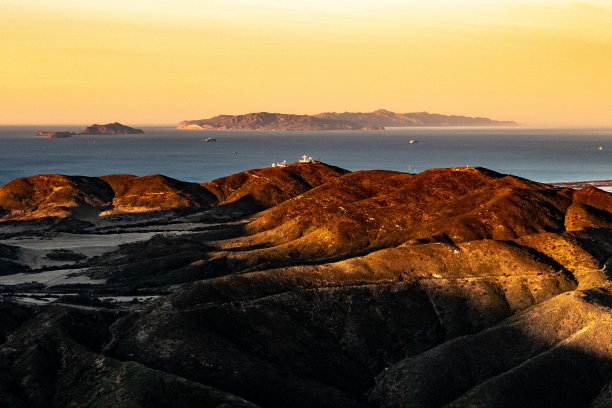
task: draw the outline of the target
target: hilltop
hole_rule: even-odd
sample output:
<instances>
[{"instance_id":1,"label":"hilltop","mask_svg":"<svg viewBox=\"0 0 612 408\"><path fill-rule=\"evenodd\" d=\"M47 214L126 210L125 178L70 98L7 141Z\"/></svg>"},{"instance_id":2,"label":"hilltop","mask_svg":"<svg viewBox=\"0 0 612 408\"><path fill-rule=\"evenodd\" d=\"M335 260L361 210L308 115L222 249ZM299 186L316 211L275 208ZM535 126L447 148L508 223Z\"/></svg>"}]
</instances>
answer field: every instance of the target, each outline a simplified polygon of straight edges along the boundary
<instances>
[{"instance_id":1,"label":"hilltop","mask_svg":"<svg viewBox=\"0 0 612 408\"><path fill-rule=\"evenodd\" d=\"M497 121L486 118L475 118L462 116L431 114L424 112L399 114L381 109L370 113L340 113L330 112L313 115L301 115L261 112L242 115L220 115L207 119L182 121L176 127L180 129L207 130L261 130L276 131L299 130L305 131L324 130L381 130L386 127L425 126L500 126L517 125L513 121Z\"/></svg>"},{"instance_id":2,"label":"hilltop","mask_svg":"<svg viewBox=\"0 0 612 408\"><path fill-rule=\"evenodd\" d=\"M200 184L185 182L161 175L135 176L127 174L118 174L99 177L70 176L55 174L40 175L16 179L0 187L0 220L24 220L48 217L74 217L88 219L92 217L123 213L138 213L168 210L194 210L208 209L221 204L232 204L234 209L249 212L271 207L336 177L346 174L346 170L320 163L297 163L284 167L254 169Z\"/></svg>"}]
</instances>

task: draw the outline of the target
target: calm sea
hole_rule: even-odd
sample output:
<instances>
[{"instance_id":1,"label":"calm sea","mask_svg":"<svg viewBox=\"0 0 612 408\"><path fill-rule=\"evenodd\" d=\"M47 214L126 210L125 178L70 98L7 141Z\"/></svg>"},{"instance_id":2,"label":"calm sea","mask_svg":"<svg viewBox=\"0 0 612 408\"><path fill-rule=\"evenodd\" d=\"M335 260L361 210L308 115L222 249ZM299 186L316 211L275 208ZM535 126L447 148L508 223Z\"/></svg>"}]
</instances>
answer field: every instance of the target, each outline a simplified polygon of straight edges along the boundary
<instances>
[{"instance_id":1,"label":"calm sea","mask_svg":"<svg viewBox=\"0 0 612 408\"><path fill-rule=\"evenodd\" d=\"M64 130L79 131L82 127L2 126L0 130L0 185L19 177L49 173L95 176L117 173L126 173L138 175L161 174L187 181L202 182L249 169L270 166L272 162L294 162L304 154L350 170L383 169L419 172L428 168L458 166L480 166L542 182L612 179L612 129L596 129L452 128L398 128L381 131L325 131L313 132L187 131L166 127L144 127L145 135L80 135L65 139L49 139L33 136L34 130ZM218 140L210 144L203 140L212 136Z\"/></svg>"}]
</instances>

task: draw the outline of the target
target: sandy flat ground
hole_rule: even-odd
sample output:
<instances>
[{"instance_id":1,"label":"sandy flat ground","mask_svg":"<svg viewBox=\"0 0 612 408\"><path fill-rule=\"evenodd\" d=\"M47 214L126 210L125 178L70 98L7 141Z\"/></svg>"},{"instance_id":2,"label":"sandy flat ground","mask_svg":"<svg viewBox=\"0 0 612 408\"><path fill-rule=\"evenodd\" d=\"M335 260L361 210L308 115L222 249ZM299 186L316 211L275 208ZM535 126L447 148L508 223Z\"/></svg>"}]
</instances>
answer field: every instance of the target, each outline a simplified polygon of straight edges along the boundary
<instances>
[{"instance_id":1,"label":"sandy flat ground","mask_svg":"<svg viewBox=\"0 0 612 408\"><path fill-rule=\"evenodd\" d=\"M96 280L82 274L87 270L85 269L57 269L59 270L54 270L37 273L22 273L4 276L0 276L0 285L15 285L35 282L44 284L48 287L52 286L70 284L101 284L105 283L105 280Z\"/></svg>"},{"instance_id":2,"label":"sandy flat ground","mask_svg":"<svg viewBox=\"0 0 612 408\"><path fill-rule=\"evenodd\" d=\"M185 222L169 224L145 225L113 225L109 223L108 227L115 227L126 232L114 232L86 234L70 233L60 233L54 236L28 236L36 231L23 231L26 235L0 240L2 244L15 246L21 248L20 262L35 270L50 267L59 267L60 269L34 273L22 273L4 276L0 276L0 285L17 285L35 282L43 284L48 287L71 284L104 284L106 280L96 280L86 276L88 268L76 268L77 261L59 261L48 259L46 255L55 250L68 250L92 258L117 249L124 244L149 240L156 235L170 236L191 234L222 225L245 223L241 222L219 223ZM11 226L7 228L2 228L1 232L19 232L18 228ZM128 297L115 300L123 302L131 301L134 297Z\"/></svg>"},{"instance_id":3,"label":"sandy flat ground","mask_svg":"<svg viewBox=\"0 0 612 408\"><path fill-rule=\"evenodd\" d=\"M82 234L62 233L55 237L49 238L34 238L18 239L16 238L4 240L0 240L0 243L18 246L23 248L40 250L67 249L77 251L81 250L88 251L98 251L102 248L114 247L122 244L146 240L157 234L154 230L150 232L146 232L107 234Z\"/></svg>"},{"instance_id":4,"label":"sandy flat ground","mask_svg":"<svg viewBox=\"0 0 612 408\"><path fill-rule=\"evenodd\" d=\"M22 248L22 258L20 261L32 268L36 269L46 266L58 266L75 263L74 262L54 261L46 258L46 255L53 250L62 249L70 250L88 257L92 257L101 255L106 252L116 249L123 244L147 240L158 234L169 235L178 235L189 234L189 231L173 231L162 232L156 231L146 232L107 234L80 234L62 233L54 237L48 238L38 238L34 237L22 238L13 238L0 241L3 244L16 246Z\"/></svg>"}]
</instances>

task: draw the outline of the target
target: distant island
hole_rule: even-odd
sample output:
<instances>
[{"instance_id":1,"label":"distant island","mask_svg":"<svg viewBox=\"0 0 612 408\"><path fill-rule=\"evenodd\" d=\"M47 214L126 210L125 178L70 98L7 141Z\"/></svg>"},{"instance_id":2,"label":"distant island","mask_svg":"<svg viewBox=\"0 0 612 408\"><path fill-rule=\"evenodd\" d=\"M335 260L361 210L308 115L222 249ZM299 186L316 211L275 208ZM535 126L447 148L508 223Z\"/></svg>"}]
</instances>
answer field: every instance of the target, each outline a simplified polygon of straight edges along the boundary
<instances>
[{"instance_id":1,"label":"distant island","mask_svg":"<svg viewBox=\"0 0 612 408\"><path fill-rule=\"evenodd\" d=\"M512 121L500 121L487 118L450 115L432 114L425 112L397 113L381 109L373 112L346 112L342 113L332 112L326 112L315 115L301 115L263 112L240 115L221 115L206 119L181 121L177 126L178 129L209 130L258 130L281 131L348 130L383 130L387 127L453 126L507 126L518 125Z\"/></svg>"},{"instance_id":2,"label":"distant island","mask_svg":"<svg viewBox=\"0 0 612 408\"><path fill-rule=\"evenodd\" d=\"M102 125L96 124L87 127L79 133L76 133L68 131L38 131L34 132L34 136L41 136L49 138L68 138L78 134L108 134L112 135L123 134L144 134L144 130L130 127L117 122Z\"/></svg>"},{"instance_id":3,"label":"distant island","mask_svg":"<svg viewBox=\"0 0 612 408\"><path fill-rule=\"evenodd\" d=\"M176 128L183 129L206 130L257 130L280 131L331 130L383 130L384 126L373 126L369 124L352 122L340 119L326 118L308 115L285 114L277 113L260 112L241 115L221 115L207 119L183 121L178 124Z\"/></svg>"},{"instance_id":4,"label":"distant island","mask_svg":"<svg viewBox=\"0 0 612 408\"><path fill-rule=\"evenodd\" d=\"M36 136L41 136L49 138L67 138L72 137L75 133L67 131L37 131L33 134Z\"/></svg>"},{"instance_id":5,"label":"distant island","mask_svg":"<svg viewBox=\"0 0 612 408\"><path fill-rule=\"evenodd\" d=\"M78 134L114 134L112 135L121 134L142 134L145 132L141 129L136 129L116 122L103 125L96 124L87 127L82 131Z\"/></svg>"}]
</instances>

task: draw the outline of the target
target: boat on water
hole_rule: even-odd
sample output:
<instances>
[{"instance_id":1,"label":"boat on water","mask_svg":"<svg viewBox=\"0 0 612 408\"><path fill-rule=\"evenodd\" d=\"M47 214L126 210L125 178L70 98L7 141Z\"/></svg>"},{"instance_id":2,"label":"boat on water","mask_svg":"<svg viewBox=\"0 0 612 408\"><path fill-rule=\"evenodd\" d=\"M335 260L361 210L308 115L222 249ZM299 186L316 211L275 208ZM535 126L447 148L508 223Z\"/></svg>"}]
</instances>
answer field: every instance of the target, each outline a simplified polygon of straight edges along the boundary
<instances>
[{"instance_id":1,"label":"boat on water","mask_svg":"<svg viewBox=\"0 0 612 408\"><path fill-rule=\"evenodd\" d=\"M410 143L411 144L420 142L417 140L412 139L414 140L410 140L409 144Z\"/></svg>"},{"instance_id":2,"label":"boat on water","mask_svg":"<svg viewBox=\"0 0 612 408\"><path fill-rule=\"evenodd\" d=\"M216 142L216 138L214 138L208 137L210 138L206 138L205 141L206 142Z\"/></svg>"}]
</instances>

